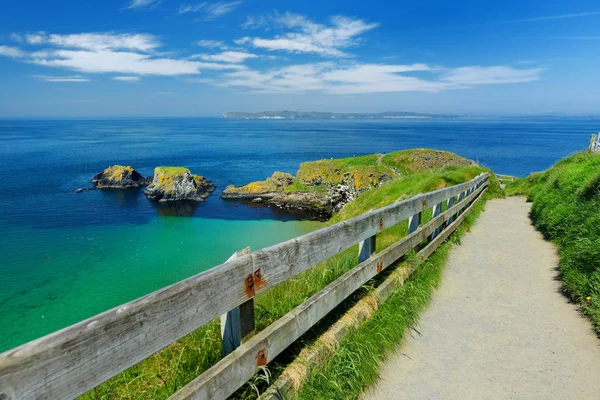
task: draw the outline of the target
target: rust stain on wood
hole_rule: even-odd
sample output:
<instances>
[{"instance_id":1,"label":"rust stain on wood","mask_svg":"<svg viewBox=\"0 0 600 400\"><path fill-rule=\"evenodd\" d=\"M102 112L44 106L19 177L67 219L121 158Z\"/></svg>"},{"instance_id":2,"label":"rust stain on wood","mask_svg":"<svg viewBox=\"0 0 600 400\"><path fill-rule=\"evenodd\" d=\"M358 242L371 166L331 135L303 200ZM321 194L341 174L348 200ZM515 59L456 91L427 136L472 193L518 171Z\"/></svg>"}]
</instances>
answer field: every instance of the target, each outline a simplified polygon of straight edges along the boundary
<instances>
[{"instance_id":1,"label":"rust stain on wood","mask_svg":"<svg viewBox=\"0 0 600 400\"><path fill-rule=\"evenodd\" d=\"M246 295L250 298L254 297L255 293L255 285L254 281L253 274L250 274L246 277L244 287Z\"/></svg>"},{"instance_id":2,"label":"rust stain on wood","mask_svg":"<svg viewBox=\"0 0 600 400\"><path fill-rule=\"evenodd\" d=\"M259 350L257 356L257 366L263 366L267 364L267 359L266 355L265 350Z\"/></svg>"},{"instance_id":3,"label":"rust stain on wood","mask_svg":"<svg viewBox=\"0 0 600 400\"><path fill-rule=\"evenodd\" d=\"M253 277L254 285L254 291L259 290L267 286L267 283L263 276L260 268L258 268L254 273L254 279Z\"/></svg>"},{"instance_id":4,"label":"rust stain on wood","mask_svg":"<svg viewBox=\"0 0 600 400\"><path fill-rule=\"evenodd\" d=\"M376 269L377 273L380 273L381 272L383 268L383 264L382 261L378 261L376 265Z\"/></svg>"},{"instance_id":5,"label":"rust stain on wood","mask_svg":"<svg viewBox=\"0 0 600 400\"><path fill-rule=\"evenodd\" d=\"M379 226L380 231L382 231L384 228L383 219L381 218L380 217Z\"/></svg>"}]
</instances>

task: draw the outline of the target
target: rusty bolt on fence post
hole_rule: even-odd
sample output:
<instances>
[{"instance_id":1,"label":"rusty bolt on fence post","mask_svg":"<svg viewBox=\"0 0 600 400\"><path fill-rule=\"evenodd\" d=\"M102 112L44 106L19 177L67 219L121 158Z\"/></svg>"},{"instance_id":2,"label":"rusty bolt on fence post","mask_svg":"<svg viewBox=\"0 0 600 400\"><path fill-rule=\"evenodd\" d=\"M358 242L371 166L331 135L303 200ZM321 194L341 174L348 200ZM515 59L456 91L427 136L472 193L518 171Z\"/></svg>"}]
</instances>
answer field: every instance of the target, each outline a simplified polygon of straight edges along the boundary
<instances>
[{"instance_id":1,"label":"rusty bolt on fence post","mask_svg":"<svg viewBox=\"0 0 600 400\"><path fill-rule=\"evenodd\" d=\"M257 355L257 366L263 366L267 364L267 360L266 355L264 350L259 350L258 354Z\"/></svg>"},{"instance_id":2,"label":"rusty bolt on fence post","mask_svg":"<svg viewBox=\"0 0 600 400\"><path fill-rule=\"evenodd\" d=\"M249 274L245 280L245 290L248 297L253 297L254 295L254 279L252 275L253 274Z\"/></svg>"}]
</instances>

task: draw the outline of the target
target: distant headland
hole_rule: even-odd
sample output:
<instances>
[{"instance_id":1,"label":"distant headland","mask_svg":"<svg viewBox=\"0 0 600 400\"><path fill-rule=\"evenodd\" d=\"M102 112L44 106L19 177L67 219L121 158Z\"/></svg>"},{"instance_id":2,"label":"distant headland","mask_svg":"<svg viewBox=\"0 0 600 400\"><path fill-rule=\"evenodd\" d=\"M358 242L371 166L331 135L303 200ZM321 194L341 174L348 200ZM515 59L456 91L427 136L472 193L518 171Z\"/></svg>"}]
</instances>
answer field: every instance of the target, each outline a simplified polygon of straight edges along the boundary
<instances>
[{"instance_id":1,"label":"distant headland","mask_svg":"<svg viewBox=\"0 0 600 400\"><path fill-rule=\"evenodd\" d=\"M392 112L370 113L343 113L325 112L307 111L309 112L284 110L280 111L244 112L227 112L223 114L223 118L230 119L411 119L448 118L459 118L456 116L448 115L426 114L410 112Z\"/></svg>"},{"instance_id":2,"label":"distant headland","mask_svg":"<svg viewBox=\"0 0 600 400\"><path fill-rule=\"evenodd\" d=\"M346 113L307 111L279 110L281 111L241 112L226 112L221 115L226 119L258 119L263 120L320 119L386 119L460 119L464 120L471 119L494 119L498 118L520 120L538 119L549 120L575 119L590 120L595 120L600 119L600 115L573 115L557 113L518 115L468 115L434 114L424 113L395 111L391 112L369 113Z\"/></svg>"}]
</instances>

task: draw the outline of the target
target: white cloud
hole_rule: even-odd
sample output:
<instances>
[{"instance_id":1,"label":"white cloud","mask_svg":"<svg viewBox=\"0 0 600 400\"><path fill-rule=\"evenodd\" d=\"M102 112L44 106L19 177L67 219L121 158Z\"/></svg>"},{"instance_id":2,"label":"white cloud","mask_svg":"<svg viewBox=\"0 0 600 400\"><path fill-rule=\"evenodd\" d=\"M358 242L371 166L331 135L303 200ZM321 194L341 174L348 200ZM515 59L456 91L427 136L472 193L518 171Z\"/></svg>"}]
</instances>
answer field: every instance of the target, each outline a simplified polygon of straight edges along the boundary
<instances>
[{"instance_id":1,"label":"white cloud","mask_svg":"<svg viewBox=\"0 0 600 400\"><path fill-rule=\"evenodd\" d=\"M111 78L114 80L126 82L130 82L130 83L134 82L138 82L140 79L140 77L136 76L118 76Z\"/></svg>"},{"instance_id":2,"label":"white cloud","mask_svg":"<svg viewBox=\"0 0 600 400\"><path fill-rule=\"evenodd\" d=\"M219 48L223 49L227 48L227 47L223 41L213 40L201 40L195 43L200 47L211 48Z\"/></svg>"},{"instance_id":3,"label":"white cloud","mask_svg":"<svg viewBox=\"0 0 600 400\"><path fill-rule=\"evenodd\" d=\"M35 75L33 77L39 80L47 82L89 82L90 80L89 78L77 75L78 76L51 76Z\"/></svg>"},{"instance_id":4,"label":"white cloud","mask_svg":"<svg viewBox=\"0 0 600 400\"><path fill-rule=\"evenodd\" d=\"M241 63L249 59L258 57L257 55L245 52L235 51L226 51L219 54L210 55L208 54L200 54L191 57L195 58L199 58L207 61L211 61L229 63Z\"/></svg>"},{"instance_id":5,"label":"white cloud","mask_svg":"<svg viewBox=\"0 0 600 400\"><path fill-rule=\"evenodd\" d=\"M316 91L333 94L354 94L415 91L432 92L464 88L479 84L525 82L539 79L542 69L519 70L504 66L488 67L464 67L444 72L441 68L432 68L424 64L401 65L361 64L342 66L332 62L295 65L263 72L248 70L238 71L225 74L226 79L217 85L222 86L246 87L256 92L269 93L287 93ZM412 73L428 74L427 78L408 75Z\"/></svg>"},{"instance_id":6,"label":"white cloud","mask_svg":"<svg viewBox=\"0 0 600 400\"><path fill-rule=\"evenodd\" d=\"M141 75L159 75L166 76L199 74L202 69L213 70L239 70L246 67L240 64L245 59L255 56L239 52L227 52L211 57L201 57L213 62L192 61L192 58L184 59L172 58L158 55L157 49L161 44L154 35L143 34L85 33L62 35L39 32L25 35L24 39L28 44L36 46L45 45L49 47L39 51L25 52L15 47L0 46L0 56L19 58L26 62L49 67L62 68L85 73L107 73ZM215 41L207 44L216 45L221 43Z\"/></svg>"},{"instance_id":7,"label":"white cloud","mask_svg":"<svg viewBox=\"0 0 600 400\"><path fill-rule=\"evenodd\" d=\"M313 53L325 56L334 56L338 57L349 56L342 49L358 44L356 37L379 26L375 23L366 23L359 19L353 19L341 16L331 17L331 24L327 26L312 22L302 15L287 13L280 16L273 17L273 21L280 26L297 31L269 39L254 37L247 37L237 40L236 44L250 44L255 47L274 51L278 50L293 53Z\"/></svg>"},{"instance_id":8,"label":"white cloud","mask_svg":"<svg viewBox=\"0 0 600 400\"><path fill-rule=\"evenodd\" d=\"M495 84L518 83L534 81L540 79L540 75L544 70L543 68L521 69L516 69L511 67L503 66L484 67L478 66L470 66L468 67L462 67L454 69L442 76L443 81L455 84L466 85L489 84Z\"/></svg>"},{"instance_id":9,"label":"white cloud","mask_svg":"<svg viewBox=\"0 0 600 400\"><path fill-rule=\"evenodd\" d=\"M146 34L124 34L102 33L90 33L70 34L66 35L38 33L26 35L26 41L31 44L35 45L48 44L56 47L81 49L97 51L104 50L131 50L145 52L151 51L161 46L160 42L152 35Z\"/></svg>"},{"instance_id":10,"label":"white cloud","mask_svg":"<svg viewBox=\"0 0 600 400\"><path fill-rule=\"evenodd\" d=\"M193 13L198 13L200 12L204 14L203 20L207 21L211 21L215 19L231 12L239 6L243 1L236 1L228 2L220 1L215 3L210 3L206 2L194 4L182 4L178 10L178 14Z\"/></svg>"},{"instance_id":11,"label":"white cloud","mask_svg":"<svg viewBox=\"0 0 600 400\"><path fill-rule=\"evenodd\" d=\"M18 48L9 46L6 46L0 45L0 56L3 56L13 58L20 58L25 56L27 54Z\"/></svg>"},{"instance_id":12,"label":"white cloud","mask_svg":"<svg viewBox=\"0 0 600 400\"><path fill-rule=\"evenodd\" d=\"M129 4L126 8L129 9L144 9L153 8L157 6L162 1L158 0L131 0Z\"/></svg>"},{"instance_id":13,"label":"white cloud","mask_svg":"<svg viewBox=\"0 0 600 400\"><path fill-rule=\"evenodd\" d=\"M36 58L32 60L33 63L44 66L65 68L88 73L114 73L144 75L161 75L165 76L182 75L190 75L200 73L200 64L192 61L166 58L153 58L148 55L130 52L102 51L68 50L57 50L49 58Z\"/></svg>"}]
</instances>

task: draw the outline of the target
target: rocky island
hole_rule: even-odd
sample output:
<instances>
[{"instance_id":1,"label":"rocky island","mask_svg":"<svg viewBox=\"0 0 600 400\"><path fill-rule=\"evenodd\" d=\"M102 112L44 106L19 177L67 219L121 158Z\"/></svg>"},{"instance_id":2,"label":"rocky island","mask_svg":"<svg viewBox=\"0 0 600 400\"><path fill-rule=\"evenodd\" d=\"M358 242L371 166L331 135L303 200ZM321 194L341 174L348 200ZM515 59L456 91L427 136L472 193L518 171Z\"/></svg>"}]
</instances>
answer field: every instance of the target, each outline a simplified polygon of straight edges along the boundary
<instances>
[{"instance_id":1,"label":"rocky island","mask_svg":"<svg viewBox=\"0 0 600 400\"><path fill-rule=\"evenodd\" d=\"M153 177L145 178L131 166L114 165L107 168L102 172L93 177L92 182L96 188L115 188L120 189L137 188L148 185L151 181Z\"/></svg>"},{"instance_id":2,"label":"rocky island","mask_svg":"<svg viewBox=\"0 0 600 400\"><path fill-rule=\"evenodd\" d=\"M442 168L446 166L464 166L475 165L475 162L445 151L422 149L415 149L386 154L377 154L340 159L322 160L302 163L295 176L282 172L276 172L270 177L263 181L252 182L240 187L228 186L220 197L224 199L234 199L266 204L277 208L309 212L315 214L322 219L326 219L352 201L361 193L372 188L383 185L400 177Z\"/></svg>"},{"instance_id":3,"label":"rocky island","mask_svg":"<svg viewBox=\"0 0 600 400\"><path fill-rule=\"evenodd\" d=\"M210 181L201 176L192 174L189 169L182 167L160 166L155 169L153 178L151 183L144 191L150 200L156 202L179 201L184 200L201 202L215 190L215 185Z\"/></svg>"}]
</instances>

